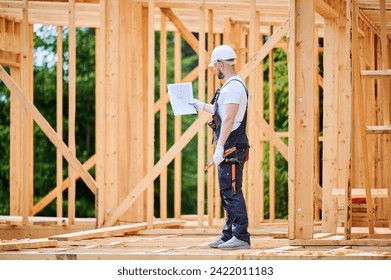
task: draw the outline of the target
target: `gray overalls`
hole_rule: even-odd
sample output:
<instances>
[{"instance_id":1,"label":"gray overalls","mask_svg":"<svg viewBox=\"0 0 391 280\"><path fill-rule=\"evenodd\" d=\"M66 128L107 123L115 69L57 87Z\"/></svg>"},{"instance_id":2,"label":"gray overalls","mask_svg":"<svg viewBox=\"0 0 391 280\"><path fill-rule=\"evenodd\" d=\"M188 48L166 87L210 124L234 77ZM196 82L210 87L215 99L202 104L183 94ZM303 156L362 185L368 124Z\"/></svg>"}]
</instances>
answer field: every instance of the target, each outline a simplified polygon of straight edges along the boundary
<instances>
[{"instance_id":1,"label":"gray overalls","mask_svg":"<svg viewBox=\"0 0 391 280\"><path fill-rule=\"evenodd\" d=\"M248 242L250 245L250 235L247 230L248 224L248 220L245 201L242 190L242 185L243 169L245 161L248 159L248 151L249 147L248 140L246 133L247 105L243 120L238 128L231 132L224 146L224 151L225 151L232 147L236 147L236 151L225 158L228 160L233 159L236 161L223 161L218 167L218 176L222 205L226 212L226 222L222 232L221 240L227 241L234 236L239 239ZM220 116L217 114L218 100L220 93L220 88L216 93L211 103L215 105L215 114L213 118L215 126L214 131L214 140L216 144L220 135L221 125L222 122ZM239 80L233 79L227 83L229 83L236 80L244 86L248 98L248 92L246 86Z\"/></svg>"}]
</instances>

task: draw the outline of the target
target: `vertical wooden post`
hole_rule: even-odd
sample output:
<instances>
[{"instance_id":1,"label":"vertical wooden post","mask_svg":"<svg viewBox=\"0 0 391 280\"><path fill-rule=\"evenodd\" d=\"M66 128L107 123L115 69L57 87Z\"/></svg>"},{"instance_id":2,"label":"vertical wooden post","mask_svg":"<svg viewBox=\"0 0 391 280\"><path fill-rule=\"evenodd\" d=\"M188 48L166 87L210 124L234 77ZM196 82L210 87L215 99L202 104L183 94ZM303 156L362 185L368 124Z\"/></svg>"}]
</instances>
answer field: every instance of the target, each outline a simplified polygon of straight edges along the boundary
<instances>
[{"instance_id":1,"label":"vertical wooden post","mask_svg":"<svg viewBox=\"0 0 391 280\"><path fill-rule=\"evenodd\" d=\"M63 139L63 53L62 26L57 26L57 61L56 94L56 131L58 135L61 140ZM56 212L57 217L63 217L63 206L62 208L63 200L62 190L63 174L63 159L62 154L58 148L56 150L56 191L57 195L56 204Z\"/></svg>"},{"instance_id":2,"label":"vertical wooden post","mask_svg":"<svg viewBox=\"0 0 391 280\"><path fill-rule=\"evenodd\" d=\"M27 136L26 140L27 144L27 175L28 197L28 212L31 216L33 212L34 202L34 122L32 116L29 114L27 114L26 119L27 124L26 126L27 132ZM34 35L33 25L29 23L28 27L27 60L27 81L28 87L27 96L32 103L34 99L34 67L33 62L34 40Z\"/></svg>"},{"instance_id":3,"label":"vertical wooden post","mask_svg":"<svg viewBox=\"0 0 391 280\"><path fill-rule=\"evenodd\" d=\"M256 156L256 160L258 167L258 172L255 183L256 185L255 193L255 197L257 197L263 202L260 205L259 210L255 212L255 218L257 222L256 226L258 226L258 223L264 221L265 209L264 199L265 195L264 176L263 164L264 160L264 147L265 143L261 135L262 135L261 131L258 126L258 128L255 135L258 140L254 144L257 151ZM255 74L258 79L256 82L256 86L257 90L255 96L256 107L255 108L255 116L260 116L264 119L264 82L263 67L264 63L262 59L255 69ZM263 34L258 31L256 46L256 50L262 48L263 44ZM260 26L260 14L261 13L257 12L256 17L256 30L259 30ZM257 122L259 121L253 119Z\"/></svg>"},{"instance_id":4,"label":"vertical wooden post","mask_svg":"<svg viewBox=\"0 0 391 280\"><path fill-rule=\"evenodd\" d=\"M319 81L319 74L317 65L319 64L319 44L318 29L316 26L314 29L314 42L313 40L314 48L313 54L314 58L314 65L316 65L314 68L314 130L313 134L314 140L314 175L313 190L314 202L313 206L314 216L314 220L319 220L320 215L318 203L316 203L315 196L315 189L320 186L320 153L319 155L320 147L319 140L320 132L320 104Z\"/></svg>"},{"instance_id":5,"label":"vertical wooden post","mask_svg":"<svg viewBox=\"0 0 391 280\"><path fill-rule=\"evenodd\" d=\"M154 17L154 0L149 0L148 3L148 85L147 118L147 141L148 145L147 146L148 150L147 155L147 165L148 169L154 167L154 99L154 81L155 73L154 69L155 63L155 40ZM153 228L154 206L154 188L153 183L147 188L147 218L148 228Z\"/></svg>"},{"instance_id":6,"label":"vertical wooden post","mask_svg":"<svg viewBox=\"0 0 391 280\"><path fill-rule=\"evenodd\" d=\"M386 71L389 67L388 48L387 28L386 15L386 9L385 0L380 0L381 35L381 62L382 60L381 69ZM390 90L390 79L382 79L380 82L380 95L382 95L383 105L383 125L390 125L390 108L391 104L390 95L389 88ZM391 177L390 173L391 163L391 156L389 152L383 153L384 160L383 165L384 185L388 187L389 194L391 191ZM382 136L383 140L384 151L390 151L391 147L391 135L387 134ZM390 230L391 228L391 198L389 197L388 209L389 225Z\"/></svg>"},{"instance_id":7,"label":"vertical wooden post","mask_svg":"<svg viewBox=\"0 0 391 280\"><path fill-rule=\"evenodd\" d=\"M214 194L215 200L214 198L215 212L215 217L217 218L221 218L222 214L221 213L221 202L219 186L218 181L218 172L214 172L214 190L215 196ZM221 36L220 34L216 34L214 37L215 44L213 45L216 46L217 46L221 44ZM220 83L219 79L215 78L214 79L214 87L215 89L219 88ZM213 156L213 152L212 150L212 154ZM214 73L213 73L214 75L216 74Z\"/></svg>"},{"instance_id":8,"label":"vertical wooden post","mask_svg":"<svg viewBox=\"0 0 391 280\"><path fill-rule=\"evenodd\" d=\"M208 215L208 225L213 227L214 221L214 185L215 183L214 178L214 174L215 168L209 168L207 175L207 197L208 205L207 209ZM211 54L214 48L214 32L213 21L214 17L213 10L208 10L208 43L207 41L208 48L208 52ZM207 72L207 77L208 85L207 90L208 90L207 94L207 98L206 102L210 102L214 94L214 81L215 73L211 70ZM213 140L213 135L212 130L207 128L207 159L211 159L213 156L213 146L209 144Z\"/></svg>"},{"instance_id":9,"label":"vertical wooden post","mask_svg":"<svg viewBox=\"0 0 391 280\"><path fill-rule=\"evenodd\" d=\"M289 163L289 238L293 239L297 238L308 239L313 237L313 196L307 194L313 194L314 167L314 83L316 66L314 64L314 25L315 21L314 4L312 1L299 0L291 0L290 4L290 19L289 60Z\"/></svg>"},{"instance_id":10,"label":"vertical wooden post","mask_svg":"<svg viewBox=\"0 0 391 280\"><path fill-rule=\"evenodd\" d=\"M179 219L181 215L181 191L182 169L182 152L175 157L174 164L174 218ZM175 83L179 83L181 80L181 37L179 32L175 32L174 35L174 79ZM174 141L177 142L181 136L182 124L181 126L182 119L181 121L181 116L175 116L174 123Z\"/></svg>"},{"instance_id":11,"label":"vertical wooden post","mask_svg":"<svg viewBox=\"0 0 391 280\"><path fill-rule=\"evenodd\" d=\"M95 207L96 211L97 227L101 227L105 220L106 215L105 194L105 152L106 142L105 129L106 131L105 122L105 114L106 110L105 106L106 78L106 21L107 5L106 0L100 0L100 28L96 30L96 90L96 126L95 124L96 131L95 142L96 140L96 154L97 158L96 167L96 180L98 187L97 193L95 199Z\"/></svg>"},{"instance_id":12,"label":"vertical wooden post","mask_svg":"<svg viewBox=\"0 0 391 280\"><path fill-rule=\"evenodd\" d=\"M20 103L14 96L11 89L10 96L10 163L10 215L13 216L22 215L21 208L21 198L22 194L21 183L21 153L22 155L21 146L21 113L22 107ZM11 67L11 77L16 83L20 85L22 77L20 67Z\"/></svg>"},{"instance_id":13,"label":"vertical wooden post","mask_svg":"<svg viewBox=\"0 0 391 280\"><path fill-rule=\"evenodd\" d=\"M336 233L336 223L337 215L334 205L334 200L332 196L332 189L337 187L338 181L337 162L338 142L337 143L338 132L337 127L338 113L338 47L342 45L338 43L339 35L339 31L337 23L335 19L325 19L324 50L324 58L323 101L323 157L322 161L323 165L322 201L322 231Z\"/></svg>"},{"instance_id":14,"label":"vertical wooden post","mask_svg":"<svg viewBox=\"0 0 391 280\"><path fill-rule=\"evenodd\" d=\"M274 222L275 218L275 149L273 143L269 140L269 218L270 222ZM274 130L275 128L275 113L274 108L275 104L274 87L274 48L269 53L269 124L271 129ZM270 26L270 38L273 34L273 26Z\"/></svg>"},{"instance_id":15,"label":"vertical wooden post","mask_svg":"<svg viewBox=\"0 0 391 280\"><path fill-rule=\"evenodd\" d=\"M68 132L68 145L72 153L76 156L75 130L76 118L76 37L75 14L75 0L70 0L69 5L69 109ZM69 224L74 224L76 209L75 210L76 191L76 187L75 172L72 167L69 166L68 170L69 178L70 182L68 190L68 214Z\"/></svg>"},{"instance_id":16,"label":"vertical wooden post","mask_svg":"<svg viewBox=\"0 0 391 280\"><path fill-rule=\"evenodd\" d=\"M205 156L205 126L198 133L198 166L197 171L198 175L197 188L197 203L198 223L198 227L201 228L203 227L203 218L205 211L205 174L204 170ZM205 44L206 40L205 29L205 13L204 4L205 0L199 0L199 19L200 23L199 30L199 64L198 87L198 96L199 100L204 101L205 99Z\"/></svg>"},{"instance_id":17,"label":"vertical wooden post","mask_svg":"<svg viewBox=\"0 0 391 280\"><path fill-rule=\"evenodd\" d=\"M105 64L106 70L105 77L106 81L105 96L105 143L105 191L104 195L105 199L105 206L106 222L110 217L118 205L118 194L119 190L118 186L118 175L119 165L118 144L119 138L118 134L119 120L119 114L118 110L119 106L119 66L119 10L120 5L119 1L108 0L106 9L106 51Z\"/></svg>"},{"instance_id":18,"label":"vertical wooden post","mask_svg":"<svg viewBox=\"0 0 391 280\"><path fill-rule=\"evenodd\" d=\"M27 175L28 171L27 142L27 113L24 107L21 110L21 164L21 179L22 201L22 224L27 226L28 222L29 209L28 204L28 179ZM23 0L23 9L22 32L22 53L21 72L22 70L21 88L24 95L28 96L28 64L27 64L29 28L28 27L28 0Z\"/></svg>"},{"instance_id":19,"label":"vertical wooden post","mask_svg":"<svg viewBox=\"0 0 391 280\"><path fill-rule=\"evenodd\" d=\"M351 221L352 209L351 191L352 185L352 169L351 165L353 140L352 141L353 116L352 112L353 108L352 77L352 0L347 0L346 3L346 38L345 36L346 52L345 60L346 66L346 73L347 73L345 81L346 99L346 103L344 113L344 117L346 128L346 140L345 155L344 166L345 174L344 178L346 181L344 182L345 194L345 199L344 203L345 207L344 212L344 235L345 239L350 239L351 235L351 229L352 219Z\"/></svg>"},{"instance_id":20,"label":"vertical wooden post","mask_svg":"<svg viewBox=\"0 0 391 280\"><path fill-rule=\"evenodd\" d=\"M166 27L167 23L167 18L163 13L161 16L160 45L160 98L162 105L160 111L160 157L163 157L167 150L167 108L166 104L167 92L167 31ZM160 175L160 219L167 219L167 168L164 168Z\"/></svg>"},{"instance_id":21,"label":"vertical wooden post","mask_svg":"<svg viewBox=\"0 0 391 280\"><path fill-rule=\"evenodd\" d=\"M250 148L251 154L248 164L248 193L250 194L248 197L248 206L249 226L253 228L259 224L260 220L260 213L263 213L264 205L264 198L259 196L259 186L260 170L262 170L262 165L260 161L260 144L259 146L260 137L256 118L259 104L256 102L259 101L258 93L260 95L258 77L256 71L254 71L250 74L248 87L250 96L248 108L248 136L251 149ZM249 5L250 13L249 58L253 57L257 49L259 40L259 13L256 12L256 1L252 0Z\"/></svg>"},{"instance_id":22,"label":"vertical wooden post","mask_svg":"<svg viewBox=\"0 0 391 280\"><path fill-rule=\"evenodd\" d=\"M368 220L369 235L374 234L374 227L372 207L371 189L370 182L369 162L367 144L366 134L365 129L365 114L364 109L362 88L361 75L360 59L359 55L358 32L358 19L357 6L352 5L352 48L353 86L354 92L353 99L353 103L356 108L355 109L358 115L359 133L358 131L360 142L359 140L362 156L363 162L363 166L364 184L366 196L366 204Z\"/></svg>"}]
</instances>

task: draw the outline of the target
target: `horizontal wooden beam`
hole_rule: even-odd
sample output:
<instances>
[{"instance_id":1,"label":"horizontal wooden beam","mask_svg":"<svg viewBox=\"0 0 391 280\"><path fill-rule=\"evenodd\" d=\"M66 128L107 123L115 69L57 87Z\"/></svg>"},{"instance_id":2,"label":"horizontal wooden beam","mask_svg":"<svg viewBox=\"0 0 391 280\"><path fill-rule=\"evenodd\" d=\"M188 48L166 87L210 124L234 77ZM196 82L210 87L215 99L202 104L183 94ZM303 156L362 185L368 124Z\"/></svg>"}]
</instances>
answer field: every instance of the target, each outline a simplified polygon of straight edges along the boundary
<instances>
[{"instance_id":1,"label":"horizontal wooden beam","mask_svg":"<svg viewBox=\"0 0 391 280\"><path fill-rule=\"evenodd\" d=\"M388 196L388 189L371 189L371 197L374 198L387 198ZM359 198L366 197L365 190L366 189L361 189L356 188L352 189L352 198ZM335 196L345 196L345 189L332 189L332 195Z\"/></svg>"},{"instance_id":2,"label":"horizontal wooden beam","mask_svg":"<svg viewBox=\"0 0 391 280\"><path fill-rule=\"evenodd\" d=\"M42 239L38 239L30 240L29 239L23 240L18 240L12 241L14 240L4 241L0 242L0 251L14 251L24 249L35 249L49 247L55 247L59 244L57 240L49 240L45 238Z\"/></svg>"},{"instance_id":3,"label":"horizontal wooden beam","mask_svg":"<svg viewBox=\"0 0 391 280\"><path fill-rule=\"evenodd\" d=\"M88 230L79 232L75 232L67 234L58 235L49 237L50 240L67 241L85 240L86 239L101 238L115 236L120 236L139 231L147 229L147 222L138 223L127 225L109 227L92 230ZM167 227L180 226L185 222L178 220L166 220L164 221L157 221L153 223L153 228L163 228Z\"/></svg>"},{"instance_id":4,"label":"horizontal wooden beam","mask_svg":"<svg viewBox=\"0 0 391 280\"><path fill-rule=\"evenodd\" d=\"M361 70L361 76L362 78L373 79L390 79L391 77L391 69L387 69L389 70Z\"/></svg>"},{"instance_id":5,"label":"horizontal wooden beam","mask_svg":"<svg viewBox=\"0 0 391 280\"><path fill-rule=\"evenodd\" d=\"M315 0L314 2L315 10L319 15L326 19L337 19L338 17L339 16L337 11L335 10L323 0Z\"/></svg>"},{"instance_id":6,"label":"horizontal wooden beam","mask_svg":"<svg viewBox=\"0 0 391 280\"><path fill-rule=\"evenodd\" d=\"M218 11L220 10L225 11L248 11L249 7L249 1L237 1L215 0L208 0L203 3L203 7L206 9L212 9ZM200 5L200 0L185 0L187 1L179 0L154 0L154 6L161 8L170 8L193 9L199 9ZM259 12L267 14L267 12L280 12L284 10L288 11L289 7L289 0L281 0L277 1L257 1L255 8ZM136 0L136 2L143 4L143 6L147 6L149 0Z\"/></svg>"},{"instance_id":7,"label":"horizontal wooden beam","mask_svg":"<svg viewBox=\"0 0 391 280\"><path fill-rule=\"evenodd\" d=\"M391 125L386 125L384 126L366 126L366 134L391 134Z\"/></svg>"},{"instance_id":8,"label":"horizontal wooden beam","mask_svg":"<svg viewBox=\"0 0 391 280\"><path fill-rule=\"evenodd\" d=\"M29 24L44 24L64 26L69 26L69 4L65 2L29 1L28 12L28 16ZM76 27L85 27L100 28L100 8L99 3L75 3L75 21ZM0 15L6 15L13 18L17 21L22 21L22 7L23 1L2 1L0 4Z\"/></svg>"},{"instance_id":9,"label":"horizontal wooden beam","mask_svg":"<svg viewBox=\"0 0 391 280\"><path fill-rule=\"evenodd\" d=\"M20 67L21 65L21 56L22 55L0 50L0 64L4 66L16 67Z\"/></svg>"}]
</instances>

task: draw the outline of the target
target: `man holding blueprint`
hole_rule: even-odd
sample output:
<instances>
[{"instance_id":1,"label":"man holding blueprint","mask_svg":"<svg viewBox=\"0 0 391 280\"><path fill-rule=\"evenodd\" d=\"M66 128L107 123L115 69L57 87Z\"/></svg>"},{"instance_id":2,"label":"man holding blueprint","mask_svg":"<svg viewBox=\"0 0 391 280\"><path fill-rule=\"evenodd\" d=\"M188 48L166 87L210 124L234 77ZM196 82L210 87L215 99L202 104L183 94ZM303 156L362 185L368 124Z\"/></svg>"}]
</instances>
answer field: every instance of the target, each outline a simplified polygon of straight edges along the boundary
<instances>
[{"instance_id":1,"label":"man holding blueprint","mask_svg":"<svg viewBox=\"0 0 391 280\"><path fill-rule=\"evenodd\" d=\"M235 65L237 56L233 49L227 45L222 45L215 48L212 53L211 61L208 67L213 67L218 78L224 82L221 88L217 90L210 105L195 99L189 102L199 111L205 111L213 114L213 120L208 124L212 127L214 134L214 142L216 146L213 161L218 168L218 177L222 204L227 214L226 223L222 231L222 235L216 240L208 245L213 248L226 249L250 249L250 235L247 230L248 226L248 220L246 206L242 190L242 179L244 163L248 158L248 153L249 145L246 133L246 128L248 93L245 84L236 72Z\"/></svg>"},{"instance_id":2,"label":"man holding blueprint","mask_svg":"<svg viewBox=\"0 0 391 280\"><path fill-rule=\"evenodd\" d=\"M187 82L189 83L183 83L171 84L167 84L170 101L174 114L174 115L178 115L195 114L197 113L196 109L190 104L189 104L193 99L192 82Z\"/></svg>"}]
</instances>

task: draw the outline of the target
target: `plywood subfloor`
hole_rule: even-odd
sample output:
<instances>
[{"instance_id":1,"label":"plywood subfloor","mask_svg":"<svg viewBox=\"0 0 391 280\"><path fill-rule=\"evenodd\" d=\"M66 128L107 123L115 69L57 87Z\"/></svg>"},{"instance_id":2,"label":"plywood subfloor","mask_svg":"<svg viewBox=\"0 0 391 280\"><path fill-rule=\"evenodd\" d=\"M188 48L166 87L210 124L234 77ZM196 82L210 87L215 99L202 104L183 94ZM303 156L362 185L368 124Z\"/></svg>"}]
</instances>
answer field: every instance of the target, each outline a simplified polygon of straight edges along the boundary
<instances>
[{"instance_id":1,"label":"plywood subfloor","mask_svg":"<svg viewBox=\"0 0 391 280\"><path fill-rule=\"evenodd\" d=\"M288 225L286 221L270 223L262 223L255 229L250 229L252 244L250 250L223 250L210 248L206 245L219 236L222 226L221 221L216 221L215 226L198 228L196 222L190 219L157 221L154 222L155 229L146 229L145 223L131 224L110 228L94 229L91 225L91 221L79 220L80 225L69 226L65 224L58 225L57 221L53 224L41 219L37 221L31 218L31 224L25 226L18 224L17 220L7 221L0 224L0 243L10 242L4 245L0 251L0 260L60 260L64 259L75 260L244 260L267 259L273 260L322 259L330 259L334 260L345 259L378 260L391 259L391 231L387 228L375 228L377 236L370 238L366 236L367 228L352 228L352 235L357 239L344 240L343 229L339 229L336 234L320 232L321 223L315 223L313 239L301 240L288 240Z\"/></svg>"},{"instance_id":2,"label":"plywood subfloor","mask_svg":"<svg viewBox=\"0 0 391 280\"><path fill-rule=\"evenodd\" d=\"M208 248L207 243L215 239L216 235L207 234L197 235L182 234L180 229L177 234L173 234L171 229L165 235L164 230L159 230L159 234L140 234L118 237L111 237L72 241L58 241L57 246L48 248L24 249L13 251L0 251L0 260L60 260L64 259L73 260L190 260L244 260L267 259L276 260L281 259L285 260L310 259L347 259L376 260L391 259L391 247L387 242L373 240L373 245L363 246L352 245L304 245L290 245L289 239L280 239L264 236L252 236L252 248L248 250L224 250ZM332 244L336 240L341 240L343 236L331 236L324 238L323 244L327 244L327 239Z\"/></svg>"}]
</instances>

